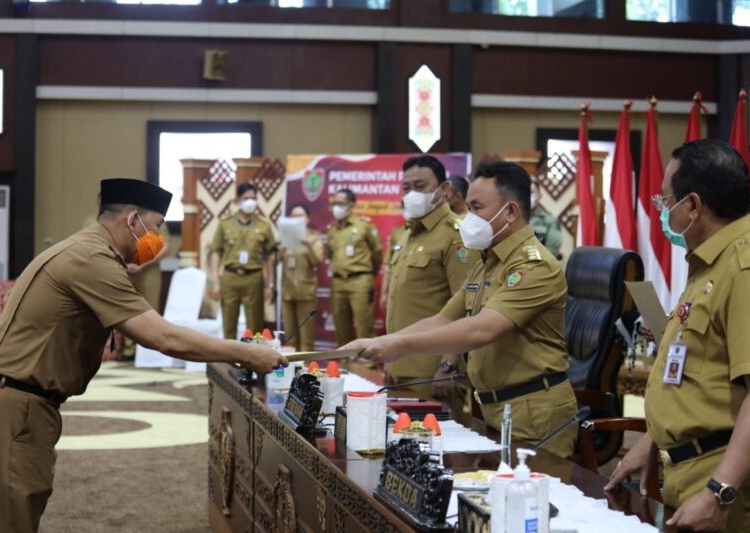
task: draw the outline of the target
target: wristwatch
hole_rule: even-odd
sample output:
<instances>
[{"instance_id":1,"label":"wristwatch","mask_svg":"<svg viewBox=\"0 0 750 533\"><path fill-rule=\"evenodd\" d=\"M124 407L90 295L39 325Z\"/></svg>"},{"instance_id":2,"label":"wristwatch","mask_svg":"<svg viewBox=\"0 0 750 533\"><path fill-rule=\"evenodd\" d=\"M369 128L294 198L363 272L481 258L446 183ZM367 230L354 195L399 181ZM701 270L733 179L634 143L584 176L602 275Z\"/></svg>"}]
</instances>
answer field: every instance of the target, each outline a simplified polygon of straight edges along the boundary
<instances>
[{"instance_id":1,"label":"wristwatch","mask_svg":"<svg viewBox=\"0 0 750 533\"><path fill-rule=\"evenodd\" d=\"M737 490L729 484L719 482L714 479L710 479L707 484L707 488L713 492L721 505L730 505L736 500L737 494Z\"/></svg>"},{"instance_id":2,"label":"wristwatch","mask_svg":"<svg viewBox=\"0 0 750 533\"><path fill-rule=\"evenodd\" d=\"M441 361L437 369L442 373L448 374L458 372L458 363L453 363L446 361Z\"/></svg>"}]
</instances>

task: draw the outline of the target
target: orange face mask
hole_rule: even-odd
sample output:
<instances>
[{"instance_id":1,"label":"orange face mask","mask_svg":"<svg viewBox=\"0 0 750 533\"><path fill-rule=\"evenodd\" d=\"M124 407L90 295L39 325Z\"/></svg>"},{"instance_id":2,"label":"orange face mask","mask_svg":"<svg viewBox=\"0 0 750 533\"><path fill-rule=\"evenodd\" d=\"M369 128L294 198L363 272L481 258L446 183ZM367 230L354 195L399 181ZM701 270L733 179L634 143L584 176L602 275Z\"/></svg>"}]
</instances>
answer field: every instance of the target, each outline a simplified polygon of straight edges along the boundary
<instances>
[{"instance_id":1,"label":"orange face mask","mask_svg":"<svg viewBox=\"0 0 750 533\"><path fill-rule=\"evenodd\" d=\"M164 245L164 240L163 235L147 229L139 216L137 215L146 233L139 238L133 234L136 239L136 249L131 261L137 265L141 265L154 259Z\"/></svg>"}]
</instances>

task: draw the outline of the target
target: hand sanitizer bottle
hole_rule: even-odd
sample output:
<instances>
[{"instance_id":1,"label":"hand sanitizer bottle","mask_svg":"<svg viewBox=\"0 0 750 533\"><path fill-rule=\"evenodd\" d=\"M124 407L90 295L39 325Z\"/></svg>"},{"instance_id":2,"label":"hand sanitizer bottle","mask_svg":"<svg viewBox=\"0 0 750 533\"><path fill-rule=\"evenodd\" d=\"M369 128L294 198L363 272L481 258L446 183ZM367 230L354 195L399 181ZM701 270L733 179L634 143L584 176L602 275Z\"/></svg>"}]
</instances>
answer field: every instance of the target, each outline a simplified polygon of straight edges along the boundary
<instances>
[{"instance_id":1,"label":"hand sanitizer bottle","mask_svg":"<svg viewBox=\"0 0 750 533\"><path fill-rule=\"evenodd\" d=\"M270 347L276 351L280 351L281 347L281 343L280 336L284 334L284 332L279 330L274 330L274 337L270 342Z\"/></svg>"},{"instance_id":2,"label":"hand sanitizer bottle","mask_svg":"<svg viewBox=\"0 0 750 533\"><path fill-rule=\"evenodd\" d=\"M526 464L527 455L536 455L533 450L517 448L518 464L514 471L514 479L506 488L505 529L506 533L538 533L539 517L539 505L538 488L530 479L530 471Z\"/></svg>"}]
</instances>

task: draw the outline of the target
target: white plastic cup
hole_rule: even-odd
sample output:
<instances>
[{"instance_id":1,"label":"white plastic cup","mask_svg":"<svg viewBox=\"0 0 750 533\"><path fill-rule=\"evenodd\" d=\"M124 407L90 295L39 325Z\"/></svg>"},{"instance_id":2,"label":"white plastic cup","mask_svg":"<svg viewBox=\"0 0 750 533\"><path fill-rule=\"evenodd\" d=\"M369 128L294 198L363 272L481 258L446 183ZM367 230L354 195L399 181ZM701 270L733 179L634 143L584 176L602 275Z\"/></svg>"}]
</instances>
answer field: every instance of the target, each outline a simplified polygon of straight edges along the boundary
<instances>
[{"instance_id":1,"label":"white plastic cup","mask_svg":"<svg viewBox=\"0 0 750 533\"><path fill-rule=\"evenodd\" d=\"M369 392L349 392L346 397L347 421L347 446L361 455L368 457L378 457L384 455L386 440L386 394Z\"/></svg>"}]
</instances>

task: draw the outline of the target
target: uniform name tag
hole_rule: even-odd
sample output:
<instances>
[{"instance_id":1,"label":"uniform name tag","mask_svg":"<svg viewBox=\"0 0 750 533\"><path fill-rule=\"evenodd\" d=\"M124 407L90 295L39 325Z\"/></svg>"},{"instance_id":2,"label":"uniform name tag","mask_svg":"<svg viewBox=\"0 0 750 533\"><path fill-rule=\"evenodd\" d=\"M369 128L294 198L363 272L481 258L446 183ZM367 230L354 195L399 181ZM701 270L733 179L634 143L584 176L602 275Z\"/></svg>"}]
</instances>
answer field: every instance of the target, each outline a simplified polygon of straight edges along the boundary
<instances>
[{"instance_id":1,"label":"uniform name tag","mask_svg":"<svg viewBox=\"0 0 750 533\"><path fill-rule=\"evenodd\" d=\"M345 253L346 257L353 257L354 255L354 245L352 244L347 244L345 248Z\"/></svg>"},{"instance_id":2,"label":"uniform name tag","mask_svg":"<svg viewBox=\"0 0 750 533\"><path fill-rule=\"evenodd\" d=\"M466 286L466 291L469 292L478 292L480 287L479 283L468 283Z\"/></svg>"},{"instance_id":3,"label":"uniform name tag","mask_svg":"<svg viewBox=\"0 0 750 533\"><path fill-rule=\"evenodd\" d=\"M248 263L249 259L249 255L248 251L242 249L239 253L239 263L244 265Z\"/></svg>"},{"instance_id":4,"label":"uniform name tag","mask_svg":"<svg viewBox=\"0 0 750 533\"><path fill-rule=\"evenodd\" d=\"M663 378L663 383L677 385L681 384L687 348L684 342L677 340L670 344Z\"/></svg>"},{"instance_id":5,"label":"uniform name tag","mask_svg":"<svg viewBox=\"0 0 750 533\"><path fill-rule=\"evenodd\" d=\"M290 269L295 269L296 265L296 257L292 256L291 256L287 258L287 268Z\"/></svg>"}]
</instances>

